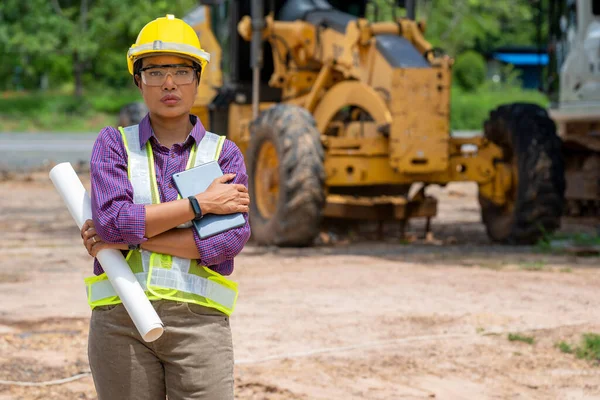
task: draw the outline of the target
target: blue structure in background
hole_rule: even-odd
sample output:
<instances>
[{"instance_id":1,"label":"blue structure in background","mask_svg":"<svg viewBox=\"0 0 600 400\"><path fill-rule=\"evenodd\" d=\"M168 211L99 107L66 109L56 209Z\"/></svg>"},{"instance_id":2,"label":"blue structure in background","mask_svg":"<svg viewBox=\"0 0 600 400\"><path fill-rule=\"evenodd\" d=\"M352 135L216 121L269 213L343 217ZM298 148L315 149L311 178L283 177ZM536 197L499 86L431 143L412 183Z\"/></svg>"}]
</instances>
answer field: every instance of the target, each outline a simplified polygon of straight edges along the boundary
<instances>
[{"instance_id":1,"label":"blue structure in background","mask_svg":"<svg viewBox=\"0 0 600 400\"><path fill-rule=\"evenodd\" d=\"M497 49L491 54L491 58L499 62L512 65L521 72L522 86L529 89L538 89L541 85L541 72L544 67L548 65L549 58L546 51L537 51L537 49L529 47L514 47L510 48L505 48Z\"/></svg>"}]
</instances>

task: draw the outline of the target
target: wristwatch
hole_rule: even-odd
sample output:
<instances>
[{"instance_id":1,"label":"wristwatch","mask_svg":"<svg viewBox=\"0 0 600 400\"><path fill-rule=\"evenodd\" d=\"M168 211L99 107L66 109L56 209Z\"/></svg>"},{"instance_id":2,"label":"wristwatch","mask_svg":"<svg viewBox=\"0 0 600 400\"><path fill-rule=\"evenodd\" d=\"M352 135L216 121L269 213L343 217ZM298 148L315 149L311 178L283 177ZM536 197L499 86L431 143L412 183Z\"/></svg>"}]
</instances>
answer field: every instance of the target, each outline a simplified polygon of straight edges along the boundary
<instances>
[{"instance_id":1,"label":"wristwatch","mask_svg":"<svg viewBox=\"0 0 600 400\"><path fill-rule=\"evenodd\" d=\"M202 217L202 211L198 202L198 201L195 196L189 196L188 199L190 202L193 211L195 215L194 219L195 221L199 221Z\"/></svg>"}]
</instances>

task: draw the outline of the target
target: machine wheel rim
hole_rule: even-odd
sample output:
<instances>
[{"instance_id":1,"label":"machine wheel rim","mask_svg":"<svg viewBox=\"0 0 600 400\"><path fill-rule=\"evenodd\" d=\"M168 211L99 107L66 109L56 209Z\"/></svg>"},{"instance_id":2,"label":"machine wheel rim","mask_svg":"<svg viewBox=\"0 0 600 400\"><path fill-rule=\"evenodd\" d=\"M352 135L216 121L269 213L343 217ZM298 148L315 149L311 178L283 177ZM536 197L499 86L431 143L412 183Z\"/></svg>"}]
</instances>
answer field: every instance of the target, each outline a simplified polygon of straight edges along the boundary
<instances>
[{"instance_id":1,"label":"machine wheel rim","mask_svg":"<svg viewBox=\"0 0 600 400\"><path fill-rule=\"evenodd\" d=\"M279 162L275 145L270 141L264 141L261 146L258 157L255 175L255 186L256 198L253 200L256 201L257 207L262 217L269 219L273 217L276 213L279 194Z\"/></svg>"}]
</instances>

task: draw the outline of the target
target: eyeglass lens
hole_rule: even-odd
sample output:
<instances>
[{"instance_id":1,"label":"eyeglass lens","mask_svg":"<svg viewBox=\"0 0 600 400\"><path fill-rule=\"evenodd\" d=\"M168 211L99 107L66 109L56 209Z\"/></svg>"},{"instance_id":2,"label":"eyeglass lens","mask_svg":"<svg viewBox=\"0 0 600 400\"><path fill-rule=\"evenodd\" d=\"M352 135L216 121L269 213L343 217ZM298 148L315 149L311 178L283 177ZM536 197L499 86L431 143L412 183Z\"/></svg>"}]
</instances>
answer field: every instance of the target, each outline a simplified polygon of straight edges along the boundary
<instances>
[{"instance_id":1,"label":"eyeglass lens","mask_svg":"<svg viewBox=\"0 0 600 400\"><path fill-rule=\"evenodd\" d=\"M161 86L166 81L166 77L170 74L174 83L178 85L190 84L194 79L195 76L193 67L151 67L142 71L142 77L146 85L151 86Z\"/></svg>"}]
</instances>

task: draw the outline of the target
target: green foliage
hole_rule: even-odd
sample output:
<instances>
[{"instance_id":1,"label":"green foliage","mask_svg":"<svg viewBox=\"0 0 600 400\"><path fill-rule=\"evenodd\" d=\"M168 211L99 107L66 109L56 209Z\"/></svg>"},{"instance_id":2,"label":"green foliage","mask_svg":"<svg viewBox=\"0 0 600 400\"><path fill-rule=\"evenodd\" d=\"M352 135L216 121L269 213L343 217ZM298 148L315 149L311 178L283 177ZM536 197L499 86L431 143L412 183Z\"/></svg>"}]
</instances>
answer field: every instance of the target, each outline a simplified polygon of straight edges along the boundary
<instances>
[{"instance_id":1,"label":"green foliage","mask_svg":"<svg viewBox=\"0 0 600 400\"><path fill-rule=\"evenodd\" d=\"M535 90L526 90L516 87L512 87L501 84L495 84L491 82L487 82L477 90L473 92L466 92L458 86L453 86L451 94L451 128L454 130L482 130L484 121L489 117L489 112L500 105L515 102L529 102L537 104L543 107L548 107L549 101L545 95Z\"/></svg>"},{"instance_id":2,"label":"green foliage","mask_svg":"<svg viewBox=\"0 0 600 400\"><path fill-rule=\"evenodd\" d=\"M486 0L419 0L417 11L417 18L426 20L428 26L425 36L434 46L444 48L450 55L454 56L467 49L476 48L482 52L490 51L495 47L509 45L536 45L537 31L536 18L536 6L527 0L500 1Z\"/></svg>"},{"instance_id":3,"label":"green foliage","mask_svg":"<svg viewBox=\"0 0 600 400\"><path fill-rule=\"evenodd\" d=\"M536 245L537 249L542 252L560 253L570 248L572 250L578 247L582 249L587 249L585 252L583 250L577 255L583 255L598 256L600 253L600 235L596 234L580 233L571 234L561 233L550 234L544 233L543 237L539 239ZM596 248L596 251L591 251Z\"/></svg>"},{"instance_id":4,"label":"green foliage","mask_svg":"<svg viewBox=\"0 0 600 400\"><path fill-rule=\"evenodd\" d=\"M511 341L520 341L525 343L532 344L534 343L535 339L534 337L526 336L519 334L508 333L508 340Z\"/></svg>"},{"instance_id":5,"label":"green foliage","mask_svg":"<svg viewBox=\"0 0 600 400\"><path fill-rule=\"evenodd\" d=\"M135 40L140 29L148 22L169 12L181 18L198 4L196 0L162 0L158 1L136 0L123 1L119 0L3 0L0 4L0 51L8 61L0 63L0 90L13 89L36 89L41 86L42 77L46 76L50 88L57 88L67 79L73 81L75 66L79 65L84 72L83 80L89 84L101 84L116 88L122 88L132 84L126 66L126 51ZM23 72L16 71L19 66Z\"/></svg>"},{"instance_id":6,"label":"green foliage","mask_svg":"<svg viewBox=\"0 0 600 400\"><path fill-rule=\"evenodd\" d=\"M478 88L484 83L486 76L486 63L484 57L475 51L469 50L458 56L453 67L453 78L460 87L466 91L472 92Z\"/></svg>"},{"instance_id":7,"label":"green foliage","mask_svg":"<svg viewBox=\"0 0 600 400\"><path fill-rule=\"evenodd\" d=\"M45 93L33 93L26 95L22 94L11 96L5 96L0 99L0 103L1 115L5 116L22 117L34 116L39 113L48 113L63 114L67 116L74 113L86 113L87 103L70 95L63 94L53 95Z\"/></svg>"},{"instance_id":8,"label":"green foliage","mask_svg":"<svg viewBox=\"0 0 600 400\"><path fill-rule=\"evenodd\" d=\"M600 334L592 333L583 334L579 345L575 347L563 341L556 344L557 348L564 353L575 354L576 357L580 359L584 359L592 361L600 361Z\"/></svg>"},{"instance_id":9,"label":"green foliage","mask_svg":"<svg viewBox=\"0 0 600 400\"><path fill-rule=\"evenodd\" d=\"M600 335L593 333L584 334L580 346L576 347L575 353L578 358L583 359L591 360L600 361Z\"/></svg>"},{"instance_id":10,"label":"green foliage","mask_svg":"<svg viewBox=\"0 0 600 400\"><path fill-rule=\"evenodd\" d=\"M405 16L406 14L404 9L394 6L396 0L370 0L367 4L365 14L365 18L372 22L385 21L393 21L395 16L397 18Z\"/></svg>"},{"instance_id":11,"label":"green foliage","mask_svg":"<svg viewBox=\"0 0 600 400\"><path fill-rule=\"evenodd\" d=\"M141 97L137 89L133 88L128 90L105 89L101 91L96 91L80 98L70 94L52 92L6 93L0 97L0 131L96 131L106 125L116 123L119 110L125 105L137 101L141 101Z\"/></svg>"},{"instance_id":12,"label":"green foliage","mask_svg":"<svg viewBox=\"0 0 600 400\"><path fill-rule=\"evenodd\" d=\"M98 112L103 112L111 114L118 114L122 107L130 103L142 101L142 97L138 91L136 89L125 91L113 90L106 90L93 96L87 97L92 109Z\"/></svg>"},{"instance_id":13,"label":"green foliage","mask_svg":"<svg viewBox=\"0 0 600 400\"><path fill-rule=\"evenodd\" d=\"M596 245L600 245L600 236L595 234L581 233L572 234L562 233L558 233L546 236L541 239L539 243L546 243L550 245L552 241L568 240L577 245L587 245L591 246Z\"/></svg>"},{"instance_id":14,"label":"green foliage","mask_svg":"<svg viewBox=\"0 0 600 400\"><path fill-rule=\"evenodd\" d=\"M557 343L556 346L561 352L570 354L571 353L573 352L572 346L562 340L561 342Z\"/></svg>"}]
</instances>

